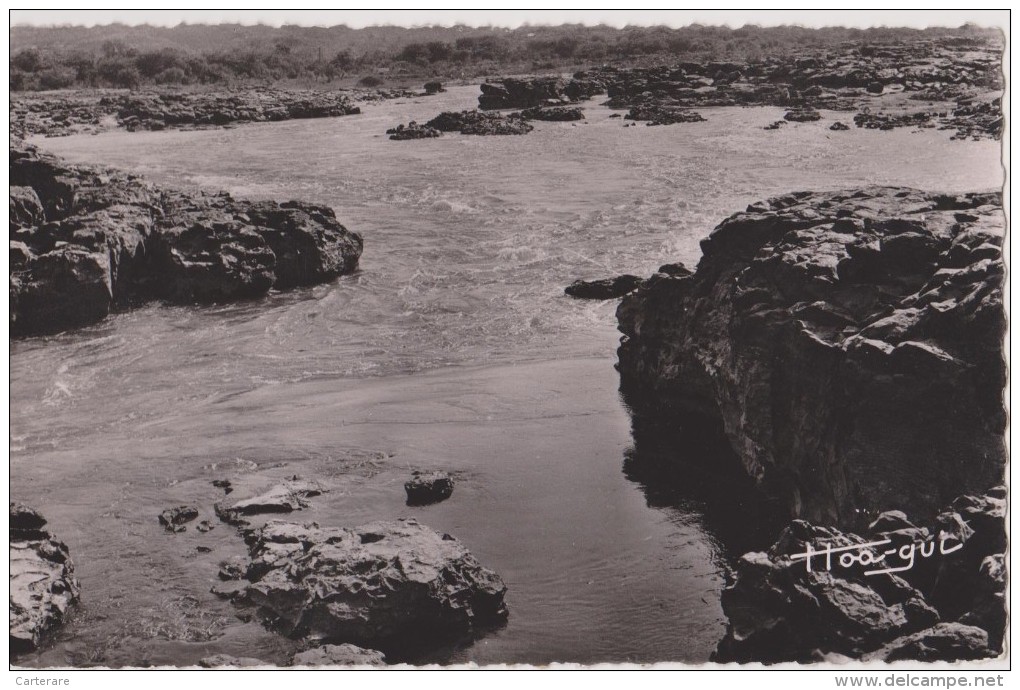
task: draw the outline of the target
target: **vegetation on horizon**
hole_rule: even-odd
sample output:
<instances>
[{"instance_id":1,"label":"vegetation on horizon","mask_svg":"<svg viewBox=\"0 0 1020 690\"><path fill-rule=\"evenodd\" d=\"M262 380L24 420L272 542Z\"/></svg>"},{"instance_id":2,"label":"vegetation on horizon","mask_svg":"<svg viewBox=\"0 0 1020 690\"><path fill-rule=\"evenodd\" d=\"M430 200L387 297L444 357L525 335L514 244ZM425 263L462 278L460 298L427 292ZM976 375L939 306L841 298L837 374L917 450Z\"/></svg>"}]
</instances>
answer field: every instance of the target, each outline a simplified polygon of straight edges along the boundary
<instances>
[{"instance_id":1,"label":"vegetation on horizon","mask_svg":"<svg viewBox=\"0 0 1020 690\"><path fill-rule=\"evenodd\" d=\"M327 82L354 76L370 77L381 85L385 80L435 77L460 78L510 71L550 71L586 64L643 64L681 60L758 60L812 50L834 49L849 43L861 45L936 39L1002 41L999 31L968 25L957 28L825 28L745 26L737 29L698 25L672 29L667 27L527 26L516 29L453 27L369 27L364 29L255 25L180 25L173 28L115 25L96 27L12 27L11 32L10 83L12 90L41 90L87 87L136 88L147 85L270 83L288 80Z\"/></svg>"}]
</instances>

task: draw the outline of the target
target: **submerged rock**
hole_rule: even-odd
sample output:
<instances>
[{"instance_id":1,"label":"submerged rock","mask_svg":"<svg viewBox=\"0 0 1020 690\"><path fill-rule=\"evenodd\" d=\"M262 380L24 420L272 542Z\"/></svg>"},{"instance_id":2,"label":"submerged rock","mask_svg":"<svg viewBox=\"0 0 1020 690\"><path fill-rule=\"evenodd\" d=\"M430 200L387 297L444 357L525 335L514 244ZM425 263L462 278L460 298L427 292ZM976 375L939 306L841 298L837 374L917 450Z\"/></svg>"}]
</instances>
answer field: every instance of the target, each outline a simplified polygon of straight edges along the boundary
<instances>
[{"instance_id":1,"label":"submerged rock","mask_svg":"<svg viewBox=\"0 0 1020 690\"><path fill-rule=\"evenodd\" d=\"M9 588L10 650L12 654L20 654L37 649L47 634L63 623L70 608L79 599L79 585L74 576L74 566L66 546L44 529L46 521L39 513L23 505L11 502L10 507L10 575Z\"/></svg>"},{"instance_id":2,"label":"submerged rock","mask_svg":"<svg viewBox=\"0 0 1020 690\"><path fill-rule=\"evenodd\" d=\"M644 281L636 276L630 275L623 275L615 277L591 281L576 280L564 290L565 294L575 298L603 300L614 299L621 297L637 289Z\"/></svg>"},{"instance_id":3,"label":"submerged rock","mask_svg":"<svg viewBox=\"0 0 1020 690\"><path fill-rule=\"evenodd\" d=\"M391 522L377 522L352 529L272 522L245 535L250 548L248 599L268 613L284 633L296 636L311 635L330 642L344 642L382 648L401 641L418 644L430 639L462 634L502 622L508 614L503 598L507 589L497 574L481 566L459 541L422 525L410 518Z\"/></svg>"},{"instance_id":4,"label":"submerged rock","mask_svg":"<svg viewBox=\"0 0 1020 690\"><path fill-rule=\"evenodd\" d=\"M407 494L407 505L426 505L442 501L450 497L454 487L454 479L446 472L425 472L415 471L411 480L405 483L404 487Z\"/></svg>"},{"instance_id":5,"label":"submerged rock","mask_svg":"<svg viewBox=\"0 0 1020 690\"><path fill-rule=\"evenodd\" d=\"M325 645L296 654L291 661L291 666L385 666L385 654L376 650L367 649L350 644L341 644L339 645Z\"/></svg>"},{"instance_id":6,"label":"submerged rock","mask_svg":"<svg viewBox=\"0 0 1020 690\"><path fill-rule=\"evenodd\" d=\"M927 520L960 491L983 492L1002 481L1005 459L1003 402L1005 316L1002 303L1004 221L998 193L943 195L902 188L873 187L842 192L799 192L754 205L722 222L702 244L703 256L694 277L654 276L622 301L617 313L623 337L619 351L621 390L642 426L700 424L719 427L747 475L793 517L860 530L860 520L892 507Z\"/></svg>"}]
</instances>

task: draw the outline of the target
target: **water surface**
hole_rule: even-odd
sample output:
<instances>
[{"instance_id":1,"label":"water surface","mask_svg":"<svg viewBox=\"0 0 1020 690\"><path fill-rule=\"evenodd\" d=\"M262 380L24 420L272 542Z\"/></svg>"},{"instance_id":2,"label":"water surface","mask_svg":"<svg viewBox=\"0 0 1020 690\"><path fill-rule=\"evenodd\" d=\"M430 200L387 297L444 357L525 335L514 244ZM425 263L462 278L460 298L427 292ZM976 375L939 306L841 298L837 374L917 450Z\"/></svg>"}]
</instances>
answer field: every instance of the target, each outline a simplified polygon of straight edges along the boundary
<instances>
[{"instance_id":1,"label":"water surface","mask_svg":"<svg viewBox=\"0 0 1020 690\"><path fill-rule=\"evenodd\" d=\"M207 534L164 535L155 518L165 507L194 502L206 513L221 496L210 480L229 475L243 492L294 474L320 480L331 490L294 518L341 525L409 515L456 536L508 582L508 626L473 641L447 646L419 660L486 662L706 661L725 626L718 600L726 551L696 495L649 496L623 472L631 441L628 417L616 394L614 303L578 302L561 294L571 280L626 273L649 274L664 262L697 263L700 240L725 216L771 194L888 183L951 192L999 187L998 142L950 142L948 131L828 131L844 114L825 111L823 121L761 130L783 112L772 108L702 110L708 122L661 127L629 127L596 102L586 105L584 123L540 123L524 137L467 137L391 143L382 132L390 126L473 105L478 87L457 87L440 96L368 105L360 116L187 132L113 133L37 141L42 147L76 161L114 165L165 184L220 189L251 198L299 198L329 205L366 240L360 272L330 284L238 304L200 308L148 305L71 334L11 343L11 496L37 506L71 549L82 585L83 605L53 646L24 664L187 664L219 652L283 663L295 647L210 594L220 560L244 554L235 532L224 524ZM415 467L452 470L459 480L451 500L429 508L404 507L402 482Z\"/></svg>"}]
</instances>

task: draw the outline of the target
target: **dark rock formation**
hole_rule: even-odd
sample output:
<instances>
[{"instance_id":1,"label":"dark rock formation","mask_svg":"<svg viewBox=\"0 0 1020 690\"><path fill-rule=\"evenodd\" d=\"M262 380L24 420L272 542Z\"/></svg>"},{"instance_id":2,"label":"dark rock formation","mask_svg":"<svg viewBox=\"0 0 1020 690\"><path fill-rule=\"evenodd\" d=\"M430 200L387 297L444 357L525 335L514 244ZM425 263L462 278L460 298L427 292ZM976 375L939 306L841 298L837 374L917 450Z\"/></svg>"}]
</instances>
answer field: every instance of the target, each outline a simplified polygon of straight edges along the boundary
<instances>
[{"instance_id":1,"label":"dark rock formation","mask_svg":"<svg viewBox=\"0 0 1020 690\"><path fill-rule=\"evenodd\" d=\"M544 107L534 107L520 111L520 117L526 120L533 120L559 122L560 121L576 121L585 119L581 108L555 107L546 108Z\"/></svg>"},{"instance_id":2,"label":"dark rock formation","mask_svg":"<svg viewBox=\"0 0 1020 690\"><path fill-rule=\"evenodd\" d=\"M980 628L959 623L941 623L933 627L895 640L882 648L868 655L865 660L880 660L888 662L901 661L915 661L926 662L976 660L989 657L987 633Z\"/></svg>"},{"instance_id":3,"label":"dark rock formation","mask_svg":"<svg viewBox=\"0 0 1020 690\"><path fill-rule=\"evenodd\" d=\"M182 303L205 302L258 297L272 288L282 289L328 281L355 269L362 250L361 237L340 225L331 208L297 202L242 202L223 194L190 194L154 188L135 177L86 166L73 166L28 146L10 150L11 203L12 207L10 297L11 334L16 336L55 332L98 322L113 310L153 298Z\"/></svg>"},{"instance_id":4,"label":"dark rock formation","mask_svg":"<svg viewBox=\"0 0 1020 690\"><path fill-rule=\"evenodd\" d=\"M506 78L481 84L482 94L479 98L479 107L484 110L497 109L520 109L546 105L557 105L569 100L565 93L566 81L556 77L533 77L529 78Z\"/></svg>"},{"instance_id":5,"label":"dark rock formation","mask_svg":"<svg viewBox=\"0 0 1020 690\"><path fill-rule=\"evenodd\" d=\"M849 126L841 122L837 121L832 124L829 129L833 131L846 131L850 129Z\"/></svg>"},{"instance_id":6,"label":"dark rock formation","mask_svg":"<svg viewBox=\"0 0 1020 690\"><path fill-rule=\"evenodd\" d=\"M771 131L778 130L788 123L784 120L778 120L780 121L775 121L763 127L763 129Z\"/></svg>"},{"instance_id":7,"label":"dark rock formation","mask_svg":"<svg viewBox=\"0 0 1020 690\"><path fill-rule=\"evenodd\" d=\"M424 87L425 93L430 95L447 91L446 90L440 81L436 81L425 82Z\"/></svg>"},{"instance_id":8,"label":"dark rock formation","mask_svg":"<svg viewBox=\"0 0 1020 690\"><path fill-rule=\"evenodd\" d=\"M413 121L406 126L402 124L388 130L386 132L391 140L397 141L440 137L442 132L432 127L420 125L417 122Z\"/></svg>"},{"instance_id":9,"label":"dark rock formation","mask_svg":"<svg viewBox=\"0 0 1020 690\"><path fill-rule=\"evenodd\" d=\"M252 558L248 568L249 599L272 616L278 628L293 636L311 635L328 642L356 644L386 650L396 643L421 644L426 640L467 633L478 628L501 623L508 614L503 600L506 587L495 573L481 566L462 544L449 535L440 534L409 518L393 522L377 522L352 529L274 522L245 534Z\"/></svg>"},{"instance_id":10,"label":"dark rock formation","mask_svg":"<svg viewBox=\"0 0 1020 690\"><path fill-rule=\"evenodd\" d=\"M339 645L325 645L296 654L291 661L291 666L385 666L385 654L376 650L366 649L350 644L341 644Z\"/></svg>"},{"instance_id":11,"label":"dark rock formation","mask_svg":"<svg viewBox=\"0 0 1020 690\"><path fill-rule=\"evenodd\" d=\"M10 507L9 537L10 545L9 617L10 621L10 654L20 654L37 649L48 633L63 623L70 608L79 599L79 585L74 576L74 567L65 544L55 538L45 529L46 521L39 513L23 505L11 502Z\"/></svg>"},{"instance_id":12,"label":"dark rock formation","mask_svg":"<svg viewBox=\"0 0 1020 690\"><path fill-rule=\"evenodd\" d=\"M173 508L167 509L162 512L159 517L159 522L168 532L181 532L185 531L187 523L197 518L199 514L199 510L191 506L180 506Z\"/></svg>"},{"instance_id":13,"label":"dark rock formation","mask_svg":"<svg viewBox=\"0 0 1020 690\"><path fill-rule=\"evenodd\" d=\"M935 122L936 114L931 112L918 112L889 114L881 113L862 112L855 115L853 119L856 126L868 129L890 130L900 127L915 127L920 128L935 127L937 123Z\"/></svg>"},{"instance_id":14,"label":"dark rock formation","mask_svg":"<svg viewBox=\"0 0 1020 690\"><path fill-rule=\"evenodd\" d=\"M886 660L947 661L986 658L1001 653L1006 620L1004 567L1005 535L1005 500L997 496L1005 490L996 488L987 496L961 496L928 527L916 528L900 510L883 513L871 524L872 534L868 539L799 521L792 522L768 553L747 553L737 562L733 582L723 591L722 604L730 624L716 654L719 661L808 661L834 653L853 658Z\"/></svg>"},{"instance_id":15,"label":"dark rock formation","mask_svg":"<svg viewBox=\"0 0 1020 690\"><path fill-rule=\"evenodd\" d=\"M796 193L753 205L723 222L702 244L703 257L694 276L683 278L655 275L622 301L617 313L623 335L619 352L621 387L636 418L652 425L719 424L747 474L794 517L859 529L880 511L895 507L925 520L960 491L980 493L1001 482L1005 460L1002 391L1005 384L1002 240L1004 223L998 194L941 195L900 188L867 188L848 192Z\"/></svg>"},{"instance_id":16,"label":"dark rock formation","mask_svg":"<svg viewBox=\"0 0 1020 690\"><path fill-rule=\"evenodd\" d=\"M485 113L476 111L444 112L426 123L426 128L431 128L444 132L459 132L463 134L484 135L516 135L525 134L532 131L533 127L518 116L512 116L505 117L496 113Z\"/></svg>"},{"instance_id":17,"label":"dark rock formation","mask_svg":"<svg viewBox=\"0 0 1020 690\"><path fill-rule=\"evenodd\" d=\"M785 120L793 122L809 122L821 120L821 114L815 110L808 108L800 109L788 111L784 116Z\"/></svg>"},{"instance_id":18,"label":"dark rock formation","mask_svg":"<svg viewBox=\"0 0 1020 690\"><path fill-rule=\"evenodd\" d=\"M566 295L577 298L603 300L614 299L625 296L639 287L645 281L637 276L626 274L611 278L589 281L579 280L575 281L564 290Z\"/></svg>"},{"instance_id":19,"label":"dark rock formation","mask_svg":"<svg viewBox=\"0 0 1020 690\"><path fill-rule=\"evenodd\" d=\"M407 505L426 505L442 501L450 497L454 487L454 479L446 472L427 472L415 471L411 480L407 481L404 486L407 496Z\"/></svg>"},{"instance_id":20,"label":"dark rock formation","mask_svg":"<svg viewBox=\"0 0 1020 690\"><path fill-rule=\"evenodd\" d=\"M288 91L268 89L264 90L248 90L231 93L144 93L105 97L100 100L99 106L114 109L119 123L130 131L140 130L160 130L170 127L220 126L234 123L276 121L295 119L335 117L360 113L360 108L354 105L346 94L333 91Z\"/></svg>"},{"instance_id":21,"label":"dark rock formation","mask_svg":"<svg viewBox=\"0 0 1020 690\"><path fill-rule=\"evenodd\" d=\"M806 551L809 545L824 554L826 544L835 548L868 543L859 536L795 521L780 536L776 543L767 553L755 552L745 554L736 565L735 581L723 591L722 606L729 620L726 635L719 645L714 659L721 662L757 662L809 661L822 653L835 653L857 658L895 639L929 627L940 621L937 612L925 602L921 594L894 574L864 576L864 568L825 570L825 557L815 557L809 571L803 558L791 558Z\"/></svg>"},{"instance_id":22,"label":"dark rock formation","mask_svg":"<svg viewBox=\"0 0 1020 690\"><path fill-rule=\"evenodd\" d=\"M624 119L639 121L647 121L647 126L664 125L683 123L702 122L706 120L697 112L680 108L657 105L632 107Z\"/></svg>"}]
</instances>

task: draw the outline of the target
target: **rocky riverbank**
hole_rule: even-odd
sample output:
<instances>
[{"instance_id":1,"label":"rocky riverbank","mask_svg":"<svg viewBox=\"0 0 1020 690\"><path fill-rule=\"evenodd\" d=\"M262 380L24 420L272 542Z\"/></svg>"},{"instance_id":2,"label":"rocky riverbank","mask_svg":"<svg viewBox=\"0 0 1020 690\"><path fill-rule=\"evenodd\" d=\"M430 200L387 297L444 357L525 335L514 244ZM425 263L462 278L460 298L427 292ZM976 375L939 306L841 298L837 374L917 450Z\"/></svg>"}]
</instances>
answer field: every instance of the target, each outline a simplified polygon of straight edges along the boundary
<instances>
[{"instance_id":1,"label":"rocky riverbank","mask_svg":"<svg viewBox=\"0 0 1020 690\"><path fill-rule=\"evenodd\" d=\"M791 516L856 529L880 511L896 508L926 520L961 491L980 493L1001 482L1005 460L1003 403L1005 315L1002 304L1004 220L998 193L939 195L909 189L876 187L833 193L801 192L756 204L722 222L702 244L703 256L694 276L655 275L623 300L617 312L623 337L619 351L620 385L636 417L646 424L711 424L717 427L750 477Z\"/></svg>"},{"instance_id":2,"label":"rocky riverbank","mask_svg":"<svg viewBox=\"0 0 1020 690\"><path fill-rule=\"evenodd\" d=\"M739 62L709 61L634 68L603 66L575 73L571 79L545 76L497 79L481 84L480 109L515 109L564 105L606 93L609 107L631 109L631 114L657 113L659 117L631 117L661 124L696 121L688 112L693 108L766 105L798 110L827 109L859 113L853 118L858 127L933 127L955 130L955 138L1000 138L1003 125L1000 96L1002 89L1001 46L982 41L956 38L878 45L847 44L839 49L822 52L806 49L800 54Z\"/></svg>"},{"instance_id":3,"label":"rocky riverbank","mask_svg":"<svg viewBox=\"0 0 1020 690\"><path fill-rule=\"evenodd\" d=\"M356 269L362 249L362 238L339 223L331 208L298 202L245 202L223 194L188 193L154 187L135 176L104 169L71 165L28 146L13 143L10 152L10 330L12 337L51 333L95 323L114 311L154 298L175 303L207 303L259 297L267 292L330 281Z\"/></svg>"},{"instance_id":4,"label":"rocky riverbank","mask_svg":"<svg viewBox=\"0 0 1020 690\"><path fill-rule=\"evenodd\" d=\"M619 351L620 387L633 413L636 442L660 429L688 429L717 436L721 450L701 457L741 468L773 507L795 519L767 552L748 552L736 563L735 578L722 597L730 627L716 654L716 661L762 662L862 659L956 660L998 655L1004 627L1005 488L1000 487L1005 467L1003 256L1004 218L998 193L943 195L910 189L873 187L843 192L799 192L757 203L723 221L702 243L703 257L694 273L659 271L623 298L617 313L623 337ZM816 557L812 571L798 554L829 549L836 555ZM842 553L853 553L858 567L830 567ZM868 564L900 570L867 577Z\"/></svg>"},{"instance_id":5,"label":"rocky riverbank","mask_svg":"<svg viewBox=\"0 0 1020 690\"><path fill-rule=\"evenodd\" d=\"M9 530L10 548L10 650L13 655L35 650L50 633L64 622L71 608L79 600L79 586L74 574L74 566L66 545L44 529L47 522L38 512L24 505L12 502L10 506L10 526Z\"/></svg>"},{"instance_id":6,"label":"rocky riverbank","mask_svg":"<svg viewBox=\"0 0 1020 690\"><path fill-rule=\"evenodd\" d=\"M351 90L292 90L269 88L257 88L202 92L174 90L128 92L122 91L80 91L12 94L10 106L10 133L18 137L33 135L58 136L98 132L121 127L129 131L226 127L252 122L271 122L295 119L337 117L361 113L359 104L382 100L425 96L441 92L433 86L420 93L401 89Z\"/></svg>"}]
</instances>

